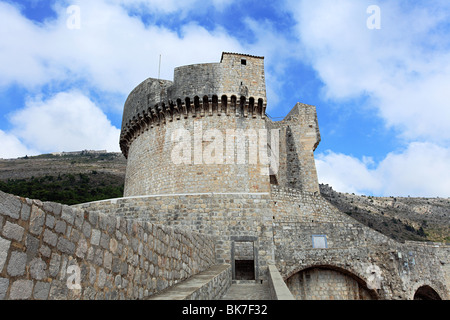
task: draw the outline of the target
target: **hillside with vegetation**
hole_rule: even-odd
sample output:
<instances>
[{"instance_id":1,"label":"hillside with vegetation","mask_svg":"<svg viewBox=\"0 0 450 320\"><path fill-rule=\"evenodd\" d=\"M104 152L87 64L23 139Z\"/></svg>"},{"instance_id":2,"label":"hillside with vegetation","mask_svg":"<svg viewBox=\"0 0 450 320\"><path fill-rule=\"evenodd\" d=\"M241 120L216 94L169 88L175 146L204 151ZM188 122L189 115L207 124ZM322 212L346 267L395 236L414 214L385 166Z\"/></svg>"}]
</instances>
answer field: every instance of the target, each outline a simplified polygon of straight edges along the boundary
<instances>
[{"instance_id":1,"label":"hillside with vegetation","mask_svg":"<svg viewBox=\"0 0 450 320\"><path fill-rule=\"evenodd\" d=\"M4 160L0 159L0 191L42 201L52 201L70 205L80 203L122 197L126 165L126 159L119 153L99 153L85 151L77 153L70 153L59 155L48 154L32 157Z\"/></svg>"},{"instance_id":2,"label":"hillside with vegetation","mask_svg":"<svg viewBox=\"0 0 450 320\"><path fill-rule=\"evenodd\" d=\"M428 198L406 197L376 197L343 193L337 192L327 185L320 185L321 195L341 211L358 221L386 235L395 240L401 241L408 240L417 241L450 242L450 198Z\"/></svg>"}]
</instances>

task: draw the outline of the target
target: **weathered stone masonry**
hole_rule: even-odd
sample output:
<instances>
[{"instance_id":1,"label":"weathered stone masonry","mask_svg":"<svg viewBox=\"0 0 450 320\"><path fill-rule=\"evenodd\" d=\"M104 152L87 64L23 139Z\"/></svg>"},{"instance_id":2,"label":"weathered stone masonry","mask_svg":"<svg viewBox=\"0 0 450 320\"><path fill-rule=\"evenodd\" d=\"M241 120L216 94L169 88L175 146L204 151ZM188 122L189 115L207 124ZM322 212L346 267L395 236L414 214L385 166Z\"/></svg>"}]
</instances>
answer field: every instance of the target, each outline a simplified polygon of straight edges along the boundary
<instances>
[{"instance_id":1,"label":"weathered stone masonry","mask_svg":"<svg viewBox=\"0 0 450 320\"><path fill-rule=\"evenodd\" d=\"M314 160L314 152L321 140L315 107L298 103L282 121L274 122L265 115L266 101L263 58L239 54L223 53L221 63L192 65L175 68L174 82L149 79L140 84L130 95L125 103L121 139L122 150L128 161L125 188L127 198L84 205L85 210L97 210L115 215L131 216L148 221L174 226L178 225L216 236L216 258L218 262L232 264L234 278L238 259L253 260L256 280L267 280L266 270L269 264L275 263L284 278L298 298L337 299L412 299L419 285L430 287L443 299L449 296L448 267L448 247L421 246L396 242L369 228L340 212L321 197ZM192 134L200 123L204 129L217 129L224 135L227 129L279 130L279 149L277 170L269 166L270 175L260 175L265 164L191 164L174 165L170 160L170 151L174 148L170 137L175 130L183 128ZM211 142L200 137L200 141L193 141L190 152L195 153L195 143L207 144ZM399 261L399 257L409 257L410 261ZM274 150L271 140L267 148Z\"/></svg>"},{"instance_id":2,"label":"weathered stone masonry","mask_svg":"<svg viewBox=\"0 0 450 320\"><path fill-rule=\"evenodd\" d=\"M20 198L0 192L0 299L32 299L37 300L58 299L142 299L155 294L179 282L207 269L215 263L213 238L190 231L126 219L95 212L89 212L63 205ZM80 290L70 290L68 284L75 284L75 270L79 270Z\"/></svg>"},{"instance_id":3,"label":"weathered stone masonry","mask_svg":"<svg viewBox=\"0 0 450 320\"><path fill-rule=\"evenodd\" d=\"M231 257L233 237L254 237L254 243L258 251L258 279L267 279L266 269L269 264L275 263L294 293L299 286L294 282L302 273L314 271L319 278L328 277L327 282L320 285L335 293L330 295L326 293L306 296L310 299L349 298L404 299L412 299L416 290L423 285L429 285L440 294L441 298L448 297L449 263L448 259L450 248L442 245L439 247L409 242L401 244L365 226L333 207L319 195L273 186L271 193L251 194L211 194L159 195L125 198L95 202L76 206L90 212L102 212L108 215L120 216L185 228L216 236L216 262L233 264ZM379 289L371 290L367 288L373 276L373 268L380 268L382 278ZM313 248L312 235L325 235L327 240L327 248ZM342 289L339 296L334 289L339 289L338 284L343 281L351 284L355 290Z\"/></svg>"}]
</instances>

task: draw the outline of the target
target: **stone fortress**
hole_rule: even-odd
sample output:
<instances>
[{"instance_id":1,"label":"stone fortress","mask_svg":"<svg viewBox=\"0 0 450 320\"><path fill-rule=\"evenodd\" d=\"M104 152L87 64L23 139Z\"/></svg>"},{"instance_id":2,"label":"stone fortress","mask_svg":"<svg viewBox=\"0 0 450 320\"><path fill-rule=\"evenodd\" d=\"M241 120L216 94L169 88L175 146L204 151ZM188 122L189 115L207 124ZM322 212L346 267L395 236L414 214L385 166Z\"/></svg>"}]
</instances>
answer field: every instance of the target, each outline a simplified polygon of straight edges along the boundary
<instances>
[{"instance_id":1,"label":"stone fortress","mask_svg":"<svg viewBox=\"0 0 450 320\"><path fill-rule=\"evenodd\" d=\"M223 52L220 63L188 65L176 68L173 81L149 78L136 87L125 102L120 143L121 150L127 159L124 197L71 206L21 198L0 192L0 299L220 299L234 283L267 284L271 299L388 299L450 299L450 247L440 243L397 242L358 222L333 206L321 196L314 161L314 151L321 140L315 106L298 103L282 121L272 121L265 113L267 103L263 57Z\"/></svg>"}]
</instances>

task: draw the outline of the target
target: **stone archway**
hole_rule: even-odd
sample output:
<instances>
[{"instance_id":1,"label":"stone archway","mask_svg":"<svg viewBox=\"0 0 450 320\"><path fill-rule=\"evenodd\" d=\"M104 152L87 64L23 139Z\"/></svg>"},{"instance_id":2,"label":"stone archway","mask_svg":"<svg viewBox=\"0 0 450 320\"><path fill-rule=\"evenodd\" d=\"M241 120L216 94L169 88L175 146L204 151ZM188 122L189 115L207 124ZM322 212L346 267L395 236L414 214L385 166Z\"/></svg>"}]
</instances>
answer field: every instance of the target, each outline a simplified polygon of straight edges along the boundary
<instances>
[{"instance_id":1,"label":"stone archway","mask_svg":"<svg viewBox=\"0 0 450 320\"><path fill-rule=\"evenodd\" d=\"M285 282L292 293L297 300L375 300L379 298L376 291L368 288L366 282L354 274L346 270L332 266L314 266L300 271L289 277Z\"/></svg>"},{"instance_id":2,"label":"stone archway","mask_svg":"<svg viewBox=\"0 0 450 320\"><path fill-rule=\"evenodd\" d=\"M442 300L438 293L432 288L431 287L427 285L422 285L424 286L419 287L416 291L413 298L415 300Z\"/></svg>"}]
</instances>

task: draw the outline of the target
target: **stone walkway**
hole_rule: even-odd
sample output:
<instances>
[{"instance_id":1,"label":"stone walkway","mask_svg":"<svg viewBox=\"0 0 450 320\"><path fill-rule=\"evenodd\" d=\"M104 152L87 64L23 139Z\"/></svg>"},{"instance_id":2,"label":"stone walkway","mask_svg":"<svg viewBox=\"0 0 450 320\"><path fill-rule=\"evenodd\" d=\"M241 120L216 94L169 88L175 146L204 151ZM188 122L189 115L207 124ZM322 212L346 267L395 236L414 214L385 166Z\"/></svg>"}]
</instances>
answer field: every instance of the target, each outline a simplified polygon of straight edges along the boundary
<instances>
[{"instance_id":1,"label":"stone walkway","mask_svg":"<svg viewBox=\"0 0 450 320\"><path fill-rule=\"evenodd\" d=\"M255 283L240 283L238 284L232 284L228 291L222 296L221 300L270 300L271 298L268 283L263 284Z\"/></svg>"}]
</instances>

